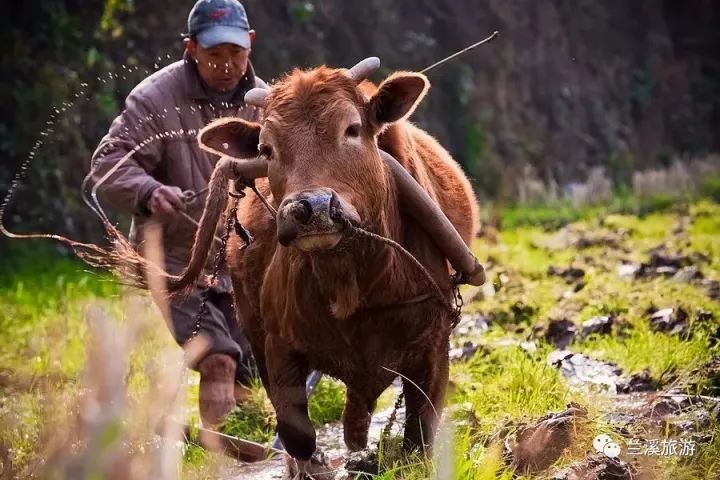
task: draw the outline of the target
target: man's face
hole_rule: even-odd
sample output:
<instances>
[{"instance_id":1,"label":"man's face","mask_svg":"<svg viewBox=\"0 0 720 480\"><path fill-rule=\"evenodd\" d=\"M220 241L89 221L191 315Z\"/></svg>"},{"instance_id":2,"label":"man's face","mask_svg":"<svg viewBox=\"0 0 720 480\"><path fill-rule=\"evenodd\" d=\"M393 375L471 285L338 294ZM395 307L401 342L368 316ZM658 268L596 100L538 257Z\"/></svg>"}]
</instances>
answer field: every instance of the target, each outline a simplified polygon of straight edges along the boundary
<instances>
[{"instance_id":1,"label":"man's face","mask_svg":"<svg viewBox=\"0 0 720 480\"><path fill-rule=\"evenodd\" d=\"M192 59L196 61L199 73L207 85L218 91L230 91L234 89L245 74L249 56L251 50L229 43L220 44L210 48L202 48L195 40L187 39L185 45Z\"/></svg>"}]
</instances>

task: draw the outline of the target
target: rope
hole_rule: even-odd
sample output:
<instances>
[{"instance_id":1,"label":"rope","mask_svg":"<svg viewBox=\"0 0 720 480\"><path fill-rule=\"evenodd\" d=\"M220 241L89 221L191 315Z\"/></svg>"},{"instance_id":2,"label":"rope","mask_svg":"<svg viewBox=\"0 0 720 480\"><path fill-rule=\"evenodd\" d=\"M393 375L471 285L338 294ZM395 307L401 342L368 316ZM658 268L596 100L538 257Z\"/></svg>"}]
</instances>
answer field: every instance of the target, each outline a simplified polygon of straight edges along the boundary
<instances>
[{"instance_id":1,"label":"rope","mask_svg":"<svg viewBox=\"0 0 720 480\"><path fill-rule=\"evenodd\" d=\"M486 38L467 47L431 65L420 71L420 73L425 73L432 69L437 67L456 57L492 40L499 35L499 31L494 31L491 35Z\"/></svg>"},{"instance_id":2,"label":"rope","mask_svg":"<svg viewBox=\"0 0 720 480\"><path fill-rule=\"evenodd\" d=\"M249 180L241 177L237 177L235 181L236 189L238 192L242 192L244 188L248 187L252 190L263 204L274 219L277 217L277 210L269 203L265 197L257 188L255 184L255 179L251 179ZM230 193L231 196L235 196L239 194ZM245 196L243 192L241 198Z\"/></svg>"},{"instance_id":3,"label":"rope","mask_svg":"<svg viewBox=\"0 0 720 480\"><path fill-rule=\"evenodd\" d=\"M207 303L209 296L211 286L215 284L220 271L225 261L227 245L228 240L237 220L236 214L238 207L238 201L236 198L227 218L225 231L221 239L221 245L216 253L214 269L208 285L201 290L201 303L195 317L195 326L193 331L185 344L198 335L201 329L201 324L202 316L207 312Z\"/></svg>"},{"instance_id":4,"label":"rope","mask_svg":"<svg viewBox=\"0 0 720 480\"><path fill-rule=\"evenodd\" d=\"M454 315L456 312L456 308L450 305L438 284L420 261L401 245L397 242L389 238L374 233L354 225L346 218L340 214L339 215L336 210L331 213L331 218L342 225L353 235L359 236L383 243L390 246L399 252L414 265L423 275L431 287L435 295L444 306Z\"/></svg>"},{"instance_id":5,"label":"rope","mask_svg":"<svg viewBox=\"0 0 720 480\"><path fill-rule=\"evenodd\" d=\"M254 180L250 186L249 184L250 187L255 193L268 210L271 215L275 218L277 217L277 212L276 210L266 199L259 191L256 187L254 182Z\"/></svg>"}]
</instances>

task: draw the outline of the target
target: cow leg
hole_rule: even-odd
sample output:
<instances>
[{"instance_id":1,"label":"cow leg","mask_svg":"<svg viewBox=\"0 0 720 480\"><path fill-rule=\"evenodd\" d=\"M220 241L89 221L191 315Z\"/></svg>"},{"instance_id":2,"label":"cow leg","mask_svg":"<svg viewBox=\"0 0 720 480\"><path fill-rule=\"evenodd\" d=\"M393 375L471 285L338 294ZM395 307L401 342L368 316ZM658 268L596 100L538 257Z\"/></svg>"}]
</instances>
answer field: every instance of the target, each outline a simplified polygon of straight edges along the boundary
<instances>
[{"instance_id":1,"label":"cow leg","mask_svg":"<svg viewBox=\"0 0 720 480\"><path fill-rule=\"evenodd\" d=\"M252 356L263 386L268 391L269 380L267 371L265 351L265 341L266 335L262 326L263 322L261 318L252 309L244 292L241 280L233 281L235 313L237 325L246 337L249 343Z\"/></svg>"},{"instance_id":2,"label":"cow leg","mask_svg":"<svg viewBox=\"0 0 720 480\"><path fill-rule=\"evenodd\" d=\"M304 356L292 350L289 345L279 337L271 334L266 338L266 362L269 385L268 392L276 412L277 422L277 431L284 448L293 459L308 462L316 449L316 434L308 414L308 402L305 391L305 381L309 372L309 367Z\"/></svg>"},{"instance_id":3,"label":"cow leg","mask_svg":"<svg viewBox=\"0 0 720 480\"><path fill-rule=\"evenodd\" d=\"M269 392L269 381L267 369L264 345L260 345L257 343L250 340L250 347L256 368L262 384L265 390ZM238 393L238 389L244 389L245 387L236 383L236 399L239 405L241 402Z\"/></svg>"},{"instance_id":4,"label":"cow leg","mask_svg":"<svg viewBox=\"0 0 720 480\"><path fill-rule=\"evenodd\" d=\"M368 439L368 432L372 416L376 403L376 399L368 400L366 396L360 395L358 391L349 386L346 388L346 399L342 417L345 444L350 451L355 451L364 449L367 445Z\"/></svg>"},{"instance_id":5,"label":"cow leg","mask_svg":"<svg viewBox=\"0 0 720 480\"><path fill-rule=\"evenodd\" d=\"M449 366L447 352L438 354L432 351L425 351L413 367L401 372L408 378L403 378L403 389L406 406L406 421L403 444L404 450L426 449L430 448L434 439L435 430L442 411L445 392L447 386Z\"/></svg>"}]
</instances>

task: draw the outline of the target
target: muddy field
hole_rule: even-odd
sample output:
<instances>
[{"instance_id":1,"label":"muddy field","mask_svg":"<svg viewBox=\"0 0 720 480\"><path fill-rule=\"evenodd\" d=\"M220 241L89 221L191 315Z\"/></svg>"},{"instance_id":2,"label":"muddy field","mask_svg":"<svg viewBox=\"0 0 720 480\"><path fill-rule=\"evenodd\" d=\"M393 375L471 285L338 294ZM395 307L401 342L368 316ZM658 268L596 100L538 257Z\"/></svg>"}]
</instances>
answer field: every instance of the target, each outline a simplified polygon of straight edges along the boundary
<instances>
[{"instance_id":1,"label":"muddy field","mask_svg":"<svg viewBox=\"0 0 720 480\"><path fill-rule=\"evenodd\" d=\"M399 455L397 434L403 422L403 408L393 409L399 390L391 389L381 398L372 429L372 449L347 459L338 422L342 410L343 386L324 378L311 402L311 417L318 427L320 445L337 478L353 478L361 471L374 478L413 478L690 479L720 479L720 204L701 201L642 216L592 211L576 222L554 227L541 220L538 226L510 226L499 231L487 227L473 248L487 267L490 281L482 288L464 288L465 310L451 342L451 386L433 461ZM156 452L168 447L152 433L160 406L156 371L175 348L148 299L109 283L106 277L85 273L72 261L48 261L40 267L20 266L3 278L0 303L2 450L4 475L23 477L43 474L49 468L66 475L91 455L100 473L121 452L133 477L146 479ZM112 329L133 333L126 338L127 359L118 360L121 376L112 432L99 447L89 441L86 397L101 383L85 365L89 335L99 335L91 317L102 317ZM283 478L284 461L281 457L254 464L242 464L219 454L208 453L195 445L191 442L171 447L180 460L175 472L184 478L263 479ZM273 413L261 388L257 386L250 401L233 412L223 428L229 434L265 443L273 438ZM197 376L183 380L188 392L177 415L196 424ZM390 422L390 435L382 434Z\"/></svg>"}]
</instances>

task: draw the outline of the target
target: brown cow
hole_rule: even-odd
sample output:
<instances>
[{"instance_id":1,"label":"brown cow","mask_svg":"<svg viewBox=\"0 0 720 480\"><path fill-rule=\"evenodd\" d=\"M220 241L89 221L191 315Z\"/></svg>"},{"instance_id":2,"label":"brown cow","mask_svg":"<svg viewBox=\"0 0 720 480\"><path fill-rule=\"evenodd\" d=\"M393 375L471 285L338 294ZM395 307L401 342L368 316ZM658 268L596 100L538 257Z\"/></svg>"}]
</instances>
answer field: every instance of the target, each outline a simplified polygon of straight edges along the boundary
<instances>
[{"instance_id":1,"label":"brown cow","mask_svg":"<svg viewBox=\"0 0 720 480\"><path fill-rule=\"evenodd\" d=\"M359 85L352 71L322 67L307 71L295 70L273 85L268 93L252 91L264 107L263 124L226 118L205 128L199 139L204 148L238 158L263 157L267 162L267 179L258 179L257 186L279 213L274 218L257 197L250 195L240 202L239 219L256 240L243 251L236 235L228 245L228 260L233 280L237 316L251 342L262 380L277 413L277 430L284 446L301 468L307 468L316 448L314 430L309 418L304 386L310 370L318 370L343 381L348 386L343 420L345 441L349 449L365 448L371 416L378 397L400 372L408 412L403 445L408 448L430 445L448 379L448 352L451 317L446 304L431 295L416 266L384 244L362 236L348 235L332 214L338 211L353 224L399 242L425 266L450 301L451 287L446 260L438 246L398 198L396 182L377 147L393 155L440 206L468 246L478 227L477 203L469 183L456 162L432 137L406 121L428 89L428 80L419 73L394 73L377 87L365 81ZM204 227L219 219L222 193L211 192L196 243L201 243ZM202 265L202 248L195 248L193 264ZM198 271L185 276L183 284Z\"/></svg>"}]
</instances>

